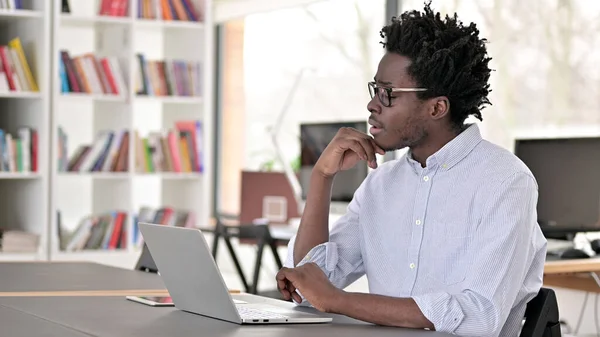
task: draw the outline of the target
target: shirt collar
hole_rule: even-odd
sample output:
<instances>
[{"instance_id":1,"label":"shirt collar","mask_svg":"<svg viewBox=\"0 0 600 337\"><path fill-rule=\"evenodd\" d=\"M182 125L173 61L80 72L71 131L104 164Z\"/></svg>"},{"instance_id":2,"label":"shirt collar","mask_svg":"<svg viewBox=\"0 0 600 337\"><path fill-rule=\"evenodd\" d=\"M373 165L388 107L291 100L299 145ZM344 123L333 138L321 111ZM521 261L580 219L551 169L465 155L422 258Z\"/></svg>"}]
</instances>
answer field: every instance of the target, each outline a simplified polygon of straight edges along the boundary
<instances>
[{"instance_id":1,"label":"shirt collar","mask_svg":"<svg viewBox=\"0 0 600 337\"><path fill-rule=\"evenodd\" d=\"M477 124L468 124L463 131L426 160L426 167L434 167L439 165L444 169L449 169L458 163L468 155L482 140L481 134ZM406 157L410 164L418 163L412 158L411 149L409 149Z\"/></svg>"}]
</instances>

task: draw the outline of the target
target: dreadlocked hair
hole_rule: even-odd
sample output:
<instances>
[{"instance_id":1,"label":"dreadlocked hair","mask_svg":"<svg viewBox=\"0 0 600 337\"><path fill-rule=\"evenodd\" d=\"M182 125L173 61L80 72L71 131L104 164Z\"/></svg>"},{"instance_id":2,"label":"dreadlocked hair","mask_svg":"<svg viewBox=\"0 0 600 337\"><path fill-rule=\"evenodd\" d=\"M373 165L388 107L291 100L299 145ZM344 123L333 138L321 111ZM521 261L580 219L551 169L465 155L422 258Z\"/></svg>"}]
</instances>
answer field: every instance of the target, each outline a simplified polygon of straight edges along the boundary
<instances>
[{"instance_id":1,"label":"dreadlocked hair","mask_svg":"<svg viewBox=\"0 0 600 337\"><path fill-rule=\"evenodd\" d=\"M387 51L397 53L412 60L411 64L407 70L409 75L416 81L419 87L424 87L429 90L417 93L420 100L440 96L445 96L449 99L451 120L455 127L460 127L470 114L482 121L481 110L491 104L487 97L490 91L488 81L491 70L487 67L491 58L487 57L487 53L485 44L488 40L479 38L479 31L474 22L465 27L457 18L456 12L452 18L447 15L443 21L439 14L432 11L430 2L425 4L424 13L416 11L408 11L397 17L393 17L391 24L383 27L380 33L382 38L387 38L385 42L381 42Z\"/></svg>"}]
</instances>

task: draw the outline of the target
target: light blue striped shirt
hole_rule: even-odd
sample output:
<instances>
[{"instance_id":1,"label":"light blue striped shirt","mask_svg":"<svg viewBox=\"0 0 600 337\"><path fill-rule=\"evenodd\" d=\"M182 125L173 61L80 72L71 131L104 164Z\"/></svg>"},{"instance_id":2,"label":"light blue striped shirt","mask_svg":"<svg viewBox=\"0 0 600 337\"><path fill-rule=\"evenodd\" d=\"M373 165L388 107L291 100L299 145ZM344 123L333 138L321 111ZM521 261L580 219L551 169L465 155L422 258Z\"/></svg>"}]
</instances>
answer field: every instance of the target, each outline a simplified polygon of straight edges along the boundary
<instances>
[{"instance_id":1,"label":"light blue striped shirt","mask_svg":"<svg viewBox=\"0 0 600 337\"><path fill-rule=\"evenodd\" d=\"M412 297L423 313L434 325L436 330L463 336L518 336L528 301L536 295L542 285L543 271L546 254L546 242L537 223L537 183L528 168L513 153L482 139L477 123L471 125L427 160L425 168L411 158L410 151L398 160L385 163L370 173L355 194L345 215L332 226L329 241L313 248L299 265L309 262L317 263L336 287L344 288L366 273L370 293L396 297ZM295 236L289 243L285 266L292 267Z\"/></svg>"}]
</instances>

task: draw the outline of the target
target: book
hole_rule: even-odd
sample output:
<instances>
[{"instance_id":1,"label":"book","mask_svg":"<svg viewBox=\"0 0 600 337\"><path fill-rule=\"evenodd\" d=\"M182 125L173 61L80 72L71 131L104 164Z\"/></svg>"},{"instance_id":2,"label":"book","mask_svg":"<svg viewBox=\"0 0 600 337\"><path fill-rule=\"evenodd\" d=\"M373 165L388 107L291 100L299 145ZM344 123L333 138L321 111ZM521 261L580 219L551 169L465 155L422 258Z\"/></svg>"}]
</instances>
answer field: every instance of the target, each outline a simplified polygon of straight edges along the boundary
<instances>
[{"instance_id":1,"label":"book","mask_svg":"<svg viewBox=\"0 0 600 337\"><path fill-rule=\"evenodd\" d=\"M63 128L59 126L58 131L59 142L58 143L58 164L57 171L62 172L128 172L129 142L129 130L123 130L119 131L105 130L98 133L92 144L83 144L79 145L72 156L68 159L68 146L67 142L68 138Z\"/></svg>"},{"instance_id":2,"label":"book","mask_svg":"<svg viewBox=\"0 0 600 337\"><path fill-rule=\"evenodd\" d=\"M61 5L61 12L64 13L70 13L70 7L69 0L62 0Z\"/></svg>"},{"instance_id":3,"label":"book","mask_svg":"<svg viewBox=\"0 0 600 337\"><path fill-rule=\"evenodd\" d=\"M24 231L16 230L5 230L0 232L0 250L4 253L36 253L39 247L40 235L38 234L32 233Z\"/></svg>"},{"instance_id":4,"label":"book","mask_svg":"<svg viewBox=\"0 0 600 337\"><path fill-rule=\"evenodd\" d=\"M177 121L174 128L163 130L150 132L146 137L140 137L138 131L134 132L135 160L135 172L142 173L173 172L180 173L203 173L202 158L202 123L199 121Z\"/></svg>"},{"instance_id":5,"label":"book","mask_svg":"<svg viewBox=\"0 0 600 337\"><path fill-rule=\"evenodd\" d=\"M102 94L107 95L126 96L128 91L125 78L119 61L117 57L98 57L91 53L71 57L70 53L65 50L60 50L59 65L59 73L61 84L61 90L62 94L75 93Z\"/></svg>"},{"instance_id":6,"label":"book","mask_svg":"<svg viewBox=\"0 0 600 337\"><path fill-rule=\"evenodd\" d=\"M22 0L0 0L0 9L18 10L23 9Z\"/></svg>"},{"instance_id":7,"label":"book","mask_svg":"<svg viewBox=\"0 0 600 337\"><path fill-rule=\"evenodd\" d=\"M199 22L203 21L203 15L201 12L201 7L195 7L192 0L138 0L137 17L141 19L173 21L184 21Z\"/></svg>"},{"instance_id":8,"label":"book","mask_svg":"<svg viewBox=\"0 0 600 337\"><path fill-rule=\"evenodd\" d=\"M134 67L135 77L135 91L138 96L172 96L195 97L200 97L202 92L202 68L200 62L194 62L182 60L149 60L142 54L137 54L135 68Z\"/></svg>"},{"instance_id":9,"label":"book","mask_svg":"<svg viewBox=\"0 0 600 337\"><path fill-rule=\"evenodd\" d=\"M93 250L110 250L123 249L127 248L127 226L128 216L127 212L120 210L111 211L88 215L80 219L79 223L71 233L61 234L60 239L60 244L61 250L68 251ZM61 233L65 233L64 224L59 222L58 226Z\"/></svg>"},{"instance_id":10,"label":"book","mask_svg":"<svg viewBox=\"0 0 600 337\"><path fill-rule=\"evenodd\" d=\"M15 38L9 41L8 45L0 45L0 91L22 91L39 92L38 86L29 66L29 63L24 52L20 38Z\"/></svg>"},{"instance_id":11,"label":"book","mask_svg":"<svg viewBox=\"0 0 600 337\"><path fill-rule=\"evenodd\" d=\"M124 17L128 15L128 9L129 0L100 0L99 16L103 16Z\"/></svg>"},{"instance_id":12,"label":"book","mask_svg":"<svg viewBox=\"0 0 600 337\"><path fill-rule=\"evenodd\" d=\"M38 171L38 135L37 130L29 127L20 127L14 135L0 128L0 172L29 173Z\"/></svg>"},{"instance_id":13,"label":"book","mask_svg":"<svg viewBox=\"0 0 600 337\"><path fill-rule=\"evenodd\" d=\"M144 206L134 215L132 237L133 247L138 248L143 247L143 238L139 231L138 223L141 222L171 226L193 228L197 228L196 216L193 211L183 209L179 209L169 206L156 207Z\"/></svg>"}]
</instances>

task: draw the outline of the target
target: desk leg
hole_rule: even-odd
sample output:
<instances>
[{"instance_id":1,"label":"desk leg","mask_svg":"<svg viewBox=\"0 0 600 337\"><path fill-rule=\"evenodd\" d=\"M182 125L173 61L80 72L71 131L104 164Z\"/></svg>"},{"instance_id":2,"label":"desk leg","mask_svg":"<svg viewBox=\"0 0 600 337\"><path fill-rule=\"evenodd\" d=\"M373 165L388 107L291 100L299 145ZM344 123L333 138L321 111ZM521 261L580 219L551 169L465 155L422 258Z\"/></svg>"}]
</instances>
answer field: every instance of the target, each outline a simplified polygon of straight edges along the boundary
<instances>
[{"instance_id":1,"label":"desk leg","mask_svg":"<svg viewBox=\"0 0 600 337\"><path fill-rule=\"evenodd\" d=\"M590 272L590 274L598 286L599 288L600 286L600 277L594 272Z\"/></svg>"},{"instance_id":2,"label":"desk leg","mask_svg":"<svg viewBox=\"0 0 600 337\"><path fill-rule=\"evenodd\" d=\"M264 249L264 245L265 245L263 240L258 241L258 248L255 265L253 277L252 288L251 293L253 294L257 294L258 292L257 287L258 289L258 284L260 271L262 262L262 257Z\"/></svg>"},{"instance_id":3,"label":"desk leg","mask_svg":"<svg viewBox=\"0 0 600 337\"><path fill-rule=\"evenodd\" d=\"M212 253L213 257L215 260L216 262L218 247L219 239L220 235L217 230L215 230L213 238Z\"/></svg>"},{"instance_id":4,"label":"desk leg","mask_svg":"<svg viewBox=\"0 0 600 337\"><path fill-rule=\"evenodd\" d=\"M279 269L283 268L283 265L279 255L278 256L277 246L275 242L271 241L270 244L269 244L276 263Z\"/></svg>"},{"instance_id":5,"label":"desk leg","mask_svg":"<svg viewBox=\"0 0 600 337\"><path fill-rule=\"evenodd\" d=\"M250 292L250 288L248 284L242 269L237 258L237 255L228 237L224 236L224 240L229 251L237 271L243 284L246 291L246 292Z\"/></svg>"}]
</instances>

